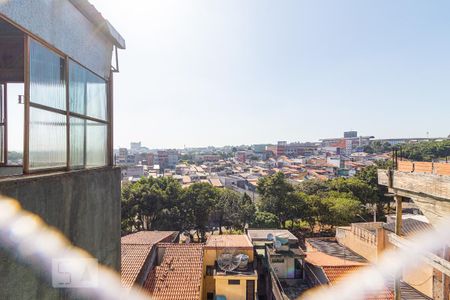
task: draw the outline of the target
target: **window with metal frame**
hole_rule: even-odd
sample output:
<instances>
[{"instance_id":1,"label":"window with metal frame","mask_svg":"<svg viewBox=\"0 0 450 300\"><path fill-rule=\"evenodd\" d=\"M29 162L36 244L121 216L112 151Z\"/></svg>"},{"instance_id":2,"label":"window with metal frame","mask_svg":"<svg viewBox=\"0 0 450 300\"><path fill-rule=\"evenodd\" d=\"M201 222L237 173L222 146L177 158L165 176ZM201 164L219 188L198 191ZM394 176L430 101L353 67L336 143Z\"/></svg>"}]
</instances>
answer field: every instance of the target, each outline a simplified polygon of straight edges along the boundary
<instances>
[{"instance_id":1,"label":"window with metal frame","mask_svg":"<svg viewBox=\"0 0 450 300\"><path fill-rule=\"evenodd\" d=\"M61 55L33 39L28 37L28 107L26 113L27 131L25 152L28 153L28 163L25 170L30 171L65 168L74 169L104 166L108 164L108 136L109 132L108 101L108 85L105 80L69 58Z\"/></svg>"},{"instance_id":2,"label":"window with metal frame","mask_svg":"<svg viewBox=\"0 0 450 300\"><path fill-rule=\"evenodd\" d=\"M34 170L56 168L64 168L67 164L67 149L66 145L67 135L66 108L66 100L65 59L61 56L42 45L33 39L29 39L29 145L29 169Z\"/></svg>"}]
</instances>

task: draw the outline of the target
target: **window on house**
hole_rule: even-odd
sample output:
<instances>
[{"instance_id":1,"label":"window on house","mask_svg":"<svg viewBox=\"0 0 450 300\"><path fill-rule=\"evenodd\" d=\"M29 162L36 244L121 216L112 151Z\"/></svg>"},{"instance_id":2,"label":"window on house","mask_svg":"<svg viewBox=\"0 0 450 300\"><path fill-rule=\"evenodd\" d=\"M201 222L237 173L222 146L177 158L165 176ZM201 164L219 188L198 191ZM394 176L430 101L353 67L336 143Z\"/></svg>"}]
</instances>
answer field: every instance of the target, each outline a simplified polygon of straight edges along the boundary
<instances>
[{"instance_id":1,"label":"window on house","mask_svg":"<svg viewBox=\"0 0 450 300\"><path fill-rule=\"evenodd\" d=\"M228 284L231 285L240 285L240 280L228 280Z\"/></svg>"},{"instance_id":2,"label":"window on house","mask_svg":"<svg viewBox=\"0 0 450 300\"><path fill-rule=\"evenodd\" d=\"M214 293L207 293L207 300L214 300Z\"/></svg>"},{"instance_id":3,"label":"window on house","mask_svg":"<svg viewBox=\"0 0 450 300\"><path fill-rule=\"evenodd\" d=\"M284 263L284 258L278 257L273 257L272 259L271 257L271 262L274 263Z\"/></svg>"},{"instance_id":4,"label":"window on house","mask_svg":"<svg viewBox=\"0 0 450 300\"><path fill-rule=\"evenodd\" d=\"M108 164L108 106L107 102L108 96L106 81L72 60L66 59L30 38L30 66L29 79L30 83L29 96L30 100L29 121L29 167L30 171L51 168L63 168L68 167L76 169L81 168L104 166Z\"/></svg>"},{"instance_id":5,"label":"window on house","mask_svg":"<svg viewBox=\"0 0 450 300\"><path fill-rule=\"evenodd\" d=\"M70 165L75 168L80 167L93 167L107 165L107 86L105 81L70 59L69 64L69 94L70 114L72 114L70 131L73 136L71 136L71 158Z\"/></svg>"},{"instance_id":6,"label":"window on house","mask_svg":"<svg viewBox=\"0 0 450 300\"><path fill-rule=\"evenodd\" d=\"M65 61L62 57L41 45L34 40L30 39L29 49L30 48L29 78L30 82L29 94L30 102L29 121L29 166L30 170L52 168L65 167L67 163L67 147L66 97L65 70Z\"/></svg>"}]
</instances>

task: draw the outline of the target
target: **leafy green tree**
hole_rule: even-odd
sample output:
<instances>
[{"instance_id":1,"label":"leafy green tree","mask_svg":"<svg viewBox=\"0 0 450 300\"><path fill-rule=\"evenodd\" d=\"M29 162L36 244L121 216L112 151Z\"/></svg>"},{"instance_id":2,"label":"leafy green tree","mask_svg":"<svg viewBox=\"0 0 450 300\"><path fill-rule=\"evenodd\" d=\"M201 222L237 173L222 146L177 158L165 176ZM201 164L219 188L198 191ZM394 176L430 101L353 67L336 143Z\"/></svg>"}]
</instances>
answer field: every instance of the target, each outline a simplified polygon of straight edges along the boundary
<instances>
[{"instance_id":1,"label":"leafy green tree","mask_svg":"<svg viewBox=\"0 0 450 300\"><path fill-rule=\"evenodd\" d=\"M240 203L239 218L238 222L234 226L238 229L243 229L247 224L251 224L254 220L256 211L256 207L249 195L244 193L240 199Z\"/></svg>"},{"instance_id":2,"label":"leafy green tree","mask_svg":"<svg viewBox=\"0 0 450 300\"><path fill-rule=\"evenodd\" d=\"M279 224L279 221L277 216L269 212L261 211L257 211L255 215L254 221L252 222L250 227L253 228L278 228Z\"/></svg>"},{"instance_id":3,"label":"leafy green tree","mask_svg":"<svg viewBox=\"0 0 450 300\"><path fill-rule=\"evenodd\" d=\"M296 220L300 219L305 220L309 217L310 213L311 213L306 200L309 196L304 193L300 192L291 192L288 196L286 218L291 221L291 229L292 229Z\"/></svg>"},{"instance_id":4,"label":"leafy green tree","mask_svg":"<svg viewBox=\"0 0 450 300\"><path fill-rule=\"evenodd\" d=\"M372 187L375 191L377 195L376 207L378 216L381 217L384 215L384 207L387 206L389 214L391 198L385 196L388 192L387 187L378 185L378 169L387 169L392 166L392 161L388 160L385 161L377 160L374 165L368 166L363 169L356 174L355 178L360 180L366 183Z\"/></svg>"},{"instance_id":5,"label":"leafy green tree","mask_svg":"<svg viewBox=\"0 0 450 300\"><path fill-rule=\"evenodd\" d=\"M210 183L194 183L187 188L183 196L183 201L186 207L186 216L187 224L196 231L200 241L203 242L206 240L206 232L208 228L211 213L219 195L217 190Z\"/></svg>"},{"instance_id":6,"label":"leafy green tree","mask_svg":"<svg viewBox=\"0 0 450 300\"><path fill-rule=\"evenodd\" d=\"M285 222L289 217L289 205L290 195L294 190L293 186L287 182L283 173L278 172L273 175L260 178L257 185L257 191L261 197L260 202L260 210L269 212L274 214L278 217L279 223L283 228Z\"/></svg>"},{"instance_id":7,"label":"leafy green tree","mask_svg":"<svg viewBox=\"0 0 450 300\"><path fill-rule=\"evenodd\" d=\"M368 204L377 204L378 200L377 188L362 180L358 178L353 177L349 178L344 178L340 177L329 181L330 189L339 192L350 193L358 199L361 203Z\"/></svg>"},{"instance_id":8,"label":"leafy green tree","mask_svg":"<svg viewBox=\"0 0 450 300\"><path fill-rule=\"evenodd\" d=\"M446 140L442 141L431 141L415 143L410 143L401 145L401 153L403 157L413 160L420 161L431 161L441 159L446 159L450 154L450 140Z\"/></svg>"},{"instance_id":9,"label":"leafy green tree","mask_svg":"<svg viewBox=\"0 0 450 300\"><path fill-rule=\"evenodd\" d=\"M326 208L326 219L322 219L322 221L329 225L334 226L343 225L347 225L352 222L355 218L361 211L361 202L355 197L350 193L345 193L332 191L327 194L327 196L321 200L323 204Z\"/></svg>"},{"instance_id":10,"label":"leafy green tree","mask_svg":"<svg viewBox=\"0 0 450 300\"><path fill-rule=\"evenodd\" d=\"M320 180L318 179L309 179L311 180L306 180L300 183L296 188L299 191L304 193L308 195L316 195L325 192L327 192L330 188L327 181Z\"/></svg>"}]
</instances>

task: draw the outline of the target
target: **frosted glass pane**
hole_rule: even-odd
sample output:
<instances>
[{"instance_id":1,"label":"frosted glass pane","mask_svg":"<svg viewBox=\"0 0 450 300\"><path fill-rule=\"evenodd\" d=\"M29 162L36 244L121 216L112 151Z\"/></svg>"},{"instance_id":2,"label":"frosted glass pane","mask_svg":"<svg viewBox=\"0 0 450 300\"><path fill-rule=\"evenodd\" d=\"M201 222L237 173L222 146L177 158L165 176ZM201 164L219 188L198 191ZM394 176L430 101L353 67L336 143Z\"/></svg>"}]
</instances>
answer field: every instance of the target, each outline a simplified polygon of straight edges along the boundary
<instances>
[{"instance_id":1,"label":"frosted glass pane","mask_svg":"<svg viewBox=\"0 0 450 300\"><path fill-rule=\"evenodd\" d=\"M66 110L66 97L65 74L65 62L63 58L46 48L31 39L30 48L30 101L36 103L63 110Z\"/></svg>"},{"instance_id":2,"label":"frosted glass pane","mask_svg":"<svg viewBox=\"0 0 450 300\"><path fill-rule=\"evenodd\" d=\"M86 81L87 73L81 66L76 63L69 61L69 96L70 102L69 100L70 111L84 115L86 114Z\"/></svg>"},{"instance_id":3,"label":"frosted glass pane","mask_svg":"<svg viewBox=\"0 0 450 300\"><path fill-rule=\"evenodd\" d=\"M97 122L87 121L86 144L86 167L105 166L107 163L107 125Z\"/></svg>"},{"instance_id":4,"label":"frosted glass pane","mask_svg":"<svg viewBox=\"0 0 450 300\"><path fill-rule=\"evenodd\" d=\"M70 111L103 120L106 120L107 114L107 86L104 80L78 64L70 60L69 67L69 83L70 105Z\"/></svg>"},{"instance_id":5,"label":"frosted glass pane","mask_svg":"<svg viewBox=\"0 0 450 300\"><path fill-rule=\"evenodd\" d=\"M35 169L59 167L65 167L67 154L66 149L66 116L64 115L30 107L29 155L30 165L30 169Z\"/></svg>"},{"instance_id":6,"label":"frosted glass pane","mask_svg":"<svg viewBox=\"0 0 450 300\"><path fill-rule=\"evenodd\" d=\"M84 149L85 139L85 120L73 117L71 117L70 120L70 167L84 167L84 153L85 147Z\"/></svg>"},{"instance_id":7,"label":"frosted glass pane","mask_svg":"<svg viewBox=\"0 0 450 300\"><path fill-rule=\"evenodd\" d=\"M105 81L94 75L90 74L87 84L87 115L93 117L104 120L108 119L106 118L107 112L106 113L107 106L107 102L106 85Z\"/></svg>"}]
</instances>

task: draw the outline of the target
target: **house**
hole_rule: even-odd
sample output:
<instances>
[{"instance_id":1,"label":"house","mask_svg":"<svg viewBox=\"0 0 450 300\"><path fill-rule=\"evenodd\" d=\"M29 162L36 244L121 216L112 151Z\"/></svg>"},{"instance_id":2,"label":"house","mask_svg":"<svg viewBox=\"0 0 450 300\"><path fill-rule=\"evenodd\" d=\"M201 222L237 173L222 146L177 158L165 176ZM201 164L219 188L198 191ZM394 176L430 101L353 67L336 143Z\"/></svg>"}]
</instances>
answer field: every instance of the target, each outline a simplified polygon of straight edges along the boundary
<instances>
[{"instance_id":1,"label":"house","mask_svg":"<svg viewBox=\"0 0 450 300\"><path fill-rule=\"evenodd\" d=\"M0 193L17 199L23 208L38 215L47 223L59 230L75 245L89 252L102 264L116 270L120 269L120 169L113 166L113 73L118 71L118 49L125 49L125 41L109 22L86 0L65 0L27 1L0 1L0 110L4 115L0 127ZM0 290L0 299L66 299L66 292L49 287L41 278L17 263L14 258L7 258L2 255L0 267L0 282L5 283ZM20 136L8 135L14 120L8 117L8 104L18 105L23 112L24 135ZM22 166L10 166L8 158L8 142L14 139L24 140ZM13 83L23 91L21 104L17 104L17 98L8 93L8 87Z\"/></svg>"},{"instance_id":2,"label":"house","mask_svg":"<svg viewBox=\"0 0 450 300\"><path fill-rule=\"evenodd\" d=\"M248 229L247 234L255 248L255 252L257 257L257 265L261 286L258 292L258 296L269 299L295 299L303 293L308 287L305 282L304 263L306 255L299 246L299 240L290 231L281 229Z\"/></svg>"},{"instance_id":3,"label":"house","mask_svg":"<svg viewBox=\"0 0 450 300\"><path fill-rule=\"evenodd\" d=\"M411 238L415 233L426 231L428 235L434 236L434 227L439 225L442 221L450 217L450 164L446 163L420 162L405 161L394 159L394 168L390 170L378 170L378 183L387 187L389 192L393 194L396 204L396 210L395 225L385 228L390 231L395 231L387 234L389 243L405 251L409 250L411 246L405 246L405 243L409 245L420 242ZM417 284L416 277L424 279L417 287L433 299L447 299L450 295L450 269L449 265L450 257L449 246L440 239L441 244L418 258L422 265L415 269L419 271L415 273L408 272L408 268L403 269L402 280L407 281L413 281ZM421 222L420 218L403 219L403 204L412 201L430 223ZM397 290L397 294L401 295L401 291ZM424 245L430 247L432 243Z\"/></svg>"},{"instance_id":4,"label":"house","mask_svg":"<svg viewBox=\"0 0 450 300\"><path fill-rule=\"evenodd\" d=\"M201 299L203 291L203 244L185 244L159 243L156 248L157 258L155 267L150 272L144 284L144 289L150 293L153 299L176 300L180 299L193 300Z\"/></svg>"},{"instance_id":5,"label":"house","mask_svg":"<svg viewBox=\"0 0 450 300\"><path fill-rule=\"evenodd\" d=\"M371 262L361 255L345 246L340 244L336 238L312 238L306 239L307 253L305 268L306 276L309 286L331 286L344 279L351 274L371 265ZM394 277L392 280L388 281L383 288L377 291L370 291L365 295L365 299L394 299ZM402 292L405 296L400 299L430 300L431 298L419 291L405 281L401 281L399 285Z\"/></svg>"},{"instance_id":6,"label":"house","mask_svg":"<svg viewBox=\"0 0 450 300\"><path fill-rule=\"evenodd\" d=\"M143 286L151 270L156 265L157 253L156 244L160 242L173 242L178 238L178 233L173 231L142 231L124 236L121 239L121 277L122 285L126 288L130 288L135 285L139 286Z\"/></svg>"},{"instance_id":7,"label":"house","mask_svg":"<svg viewBox=\"0 0 450 300\"><path fill-rule=\"evenodd\" d=\"M253 246L247 235L213 235L208 238L204 248L204 278L203 295L202 299L212 300L213 299L220 299L235 300L246 299L251 300L256 299L258 275L255 266Z\"/></svg>"}]
</instances>

